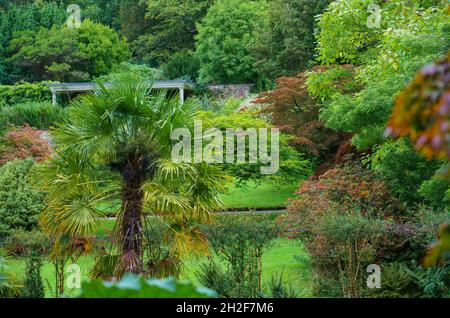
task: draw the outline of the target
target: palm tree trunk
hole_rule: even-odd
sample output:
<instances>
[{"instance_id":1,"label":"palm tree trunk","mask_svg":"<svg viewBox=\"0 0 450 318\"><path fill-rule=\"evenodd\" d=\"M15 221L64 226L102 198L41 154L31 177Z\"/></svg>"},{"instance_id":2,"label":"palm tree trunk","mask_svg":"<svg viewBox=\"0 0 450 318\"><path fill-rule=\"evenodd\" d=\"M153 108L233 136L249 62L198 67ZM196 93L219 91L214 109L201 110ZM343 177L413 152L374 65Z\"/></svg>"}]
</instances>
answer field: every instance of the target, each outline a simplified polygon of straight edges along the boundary
<instances>
[{"instance_id":1,"label":"palm tree trunk","mask_svg":"<svg viewBox=\"0 0 450 318\"><path fill-rule=\"evenodd\" d=\"M119 270L122 273L126 272L139 273L143 272L142 251L143 225L143 193L142 188L144 179L135 160L127 164L123 172L122 203L123 218L120 227L120 233L122 253Z\"/></svg>"}]
</instances>

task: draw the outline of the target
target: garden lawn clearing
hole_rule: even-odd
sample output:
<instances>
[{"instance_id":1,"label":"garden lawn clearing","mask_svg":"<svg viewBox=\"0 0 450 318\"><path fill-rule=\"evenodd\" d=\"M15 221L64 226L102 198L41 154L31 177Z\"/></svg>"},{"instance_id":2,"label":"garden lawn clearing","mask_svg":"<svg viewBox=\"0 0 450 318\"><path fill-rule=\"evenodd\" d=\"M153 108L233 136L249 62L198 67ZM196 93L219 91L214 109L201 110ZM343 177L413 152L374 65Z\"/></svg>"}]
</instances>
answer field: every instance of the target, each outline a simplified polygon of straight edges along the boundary
<instances>
[{"instance_id":1,"label":"garden lawn clearing","mask_svg":"<svg viewBox=\"0 0 450 318\"><path fill-rule=\"evenodd\" d=\"M263 256L263 271L262 275L263 287L270 281L272 275L282 273L284 281L291 284L292 288L298 293L298 297L311 297L310 265L309 258L301 241L280 238L275 240L272 245ZM49 261L44 260L41 272L45 289L46 297L54 297L55 281L55 275L53 266ZM9 270L20 278L24 279L26 260L25 258L12 258L8 260ZM202 260L185 261L185 269L184 278L192 281L194 284L199 285L195 276L198 269L198 265ZM91 257L86 257L81 259L77 262L81 270L81 282L86 281L94 261ZM76 296L80 290L75 289L71 290L67 288L67 277L68 273L66 273L66 296Z\"/></svg>"},{"instance_id":2,"label":"garden lawn clearing","mask_svg":"<svg viewBox=\"0 0 450 318\"><path fill-rule=\"evenodd\" d=\"M249 181L246 188L239 188L234 185L230 187L228 192L222 195L226 210L234 210L273 209L286 208L286 203L288 198L292 197L300 182L296 182L288 184L277 184L273 182L263 181L259 184Z\"/></svg>"}]
</instances>

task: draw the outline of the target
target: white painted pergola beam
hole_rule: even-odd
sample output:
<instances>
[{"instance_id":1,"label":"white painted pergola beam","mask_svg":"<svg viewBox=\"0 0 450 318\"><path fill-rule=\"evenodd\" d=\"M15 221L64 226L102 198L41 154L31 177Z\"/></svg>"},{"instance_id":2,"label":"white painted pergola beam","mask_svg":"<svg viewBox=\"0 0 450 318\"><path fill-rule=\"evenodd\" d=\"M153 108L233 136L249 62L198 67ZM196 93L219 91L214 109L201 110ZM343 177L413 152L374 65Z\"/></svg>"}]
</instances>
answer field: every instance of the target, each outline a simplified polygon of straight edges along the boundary
<instances>
[{"instance_id":1,"label":"white painted pergola beam","mask_svg":"<svg viewBox=\"0 0 450 318\"><path fill-rule=\"evenodd\" d=\"M95 83L91 82L85 83L71 83L51 84L47 84L52 94L52 103L55 105L57 102L57 93L80 93L99 90L99 86ZM152 89L169 89L178 90L179 94L180 102L184 103L185 97L185 89L189 86L190 82L188 81L175 80L173 81L160 81L148 82L149 85L151 85ZM102 83L107 87L111 86L111 83Z\"/></svg>"}]
</instances>

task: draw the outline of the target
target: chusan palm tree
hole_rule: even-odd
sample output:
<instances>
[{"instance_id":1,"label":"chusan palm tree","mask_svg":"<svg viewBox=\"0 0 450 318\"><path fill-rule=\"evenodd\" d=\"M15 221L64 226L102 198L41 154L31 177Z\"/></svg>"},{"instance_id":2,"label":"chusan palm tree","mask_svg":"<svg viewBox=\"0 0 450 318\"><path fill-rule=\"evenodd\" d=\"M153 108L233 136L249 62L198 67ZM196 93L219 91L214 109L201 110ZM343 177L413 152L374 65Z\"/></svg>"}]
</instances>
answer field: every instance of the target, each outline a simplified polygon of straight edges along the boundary
<instances>
[{"instance_id":1,"label":"chusan palm tree","mask_svg":"<svg viewBox=\"0 0 450 318\"><path fill-rule=\"evenodd\" d=\"M178 127L192 127L197 108L195 102L180 103L177 97L169 98L164 93L150 95L151 88L147 82L129 78L121 80L108 87L99 84L99 91L80 96L69 107L67 119L52 130L51 135L56 145L54 157L35 171L35 178L47 193L47 208L40 217L40 224L46 232L57 237L68 235L75 237L93 235L100 220L105 217L104 211L98 208L102 203L120 200L121 204L116 216L116 225L111 238L114 248L114 276L118 277L125 272L141 273L144 269L145 243L144 227L146 214L152 213L168 220L173 231L173 253L180 254L193 248L196 243L204 243L193 221L208 222L211 218L210 212L221 207L220 193L227 179L216 167L203 164L175 163L170 158L173 142L170 138L171 131Z\"/></svg>"}]
</instances>

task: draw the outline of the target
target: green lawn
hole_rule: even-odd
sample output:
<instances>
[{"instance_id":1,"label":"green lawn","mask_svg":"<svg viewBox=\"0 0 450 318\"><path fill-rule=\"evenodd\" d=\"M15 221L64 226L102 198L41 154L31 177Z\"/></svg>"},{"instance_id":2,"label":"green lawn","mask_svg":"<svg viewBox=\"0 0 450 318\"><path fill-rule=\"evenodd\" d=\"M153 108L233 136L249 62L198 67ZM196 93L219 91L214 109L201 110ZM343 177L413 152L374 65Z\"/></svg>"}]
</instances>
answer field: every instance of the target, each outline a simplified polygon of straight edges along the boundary
<instances>
[{"instance_id":1,"label":"green lawn","mask_svg":"<svg viewBox=\"0 0 450 318\"><path fill-rule=\"evenodd\" d=\"M225 204L226 209L262 209L285 208L287 199L293 196L293 194L298 187L298 182L290 184L276 184L268 182L263 182L260 184L256 184L250 181L246 188L238 188L235 186L230 187L228 193L223 194L222 198Z\"/></svg>"},{"instance_id":2,"label":"green lawn","mask_svg":"<svg viewBox=\"0 0 450 318\"><path fill-rule=\"evenodd\" d=\"M270 209L285 208L287 199L293 196L294 192L298 188L299 182L295 182L290 184L276 184L272 182L264 181L259 184L250 181L245 188L239 188L234 185L229 188L227 193L221 194L225 205L225 210L266 209ZM120 208L120 202L116 202L102 203L97 207L103 211L111 214Z\"/></svg>"},{"instance_id":3,"label":"green lawn","mask_svg":"<svg viewBox=\"0 0 450 318\"><path fill-rule=\"evenodd\" d=\"M284 281L289 282L298 293L299 297L311 297L310 269L308 257L302 243L298 240L276 239L273 244L263 256L263 284L267 283L272 275L278 273L282 272ZM51 263L45 261L42 271L42 275L44 282L47 297L51 297L54 289L55 280L53 267ZM8 260L8 265L10 270L19 277L23 278L25 270L25 260L21 258L17 258ZM185 262L186 266L184 276L188 279L198 284L195 274L198 269L198 264L202 261L199 259ZM77 262L81 270L81 277L82 281L88 279L88 274L93 262L92 258L85 258ZM79 290L70 290L66 289L67 295L72 296L76 295Z\"/></svg>"}]
</instances>

